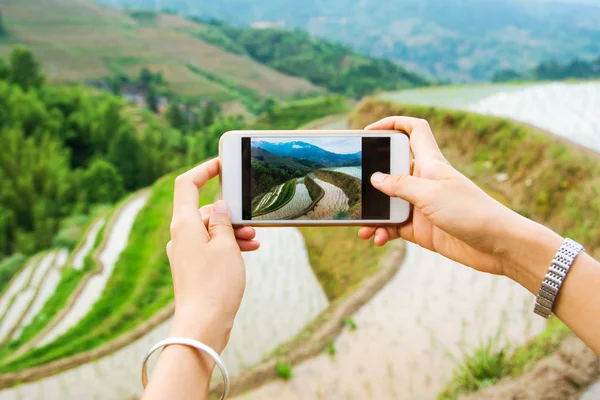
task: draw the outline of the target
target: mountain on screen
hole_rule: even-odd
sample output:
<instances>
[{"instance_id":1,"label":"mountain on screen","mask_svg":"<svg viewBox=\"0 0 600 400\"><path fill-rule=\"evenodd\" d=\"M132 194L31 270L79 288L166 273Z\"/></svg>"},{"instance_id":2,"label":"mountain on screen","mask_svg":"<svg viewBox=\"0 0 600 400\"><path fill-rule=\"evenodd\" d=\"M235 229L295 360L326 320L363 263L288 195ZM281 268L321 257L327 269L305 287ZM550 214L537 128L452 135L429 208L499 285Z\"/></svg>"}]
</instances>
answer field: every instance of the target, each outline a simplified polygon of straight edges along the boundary
<instances>
[{"instance_id":1,"label":"mountain on screen","mask_svg":"<svg viewBox=\"0 0 600 400\"><path fill-rule=\"evenodd\" d=\"M281 143L273 143L262 141L257 141L252 143L252 148L260 148L282 157L290 157L300 159L309 160L323 165L327 167L345 166L360 165L361 161L361 153L344 154L334 153L317 146L301 141L296 141Z\"/></svg>"}]
</instances>

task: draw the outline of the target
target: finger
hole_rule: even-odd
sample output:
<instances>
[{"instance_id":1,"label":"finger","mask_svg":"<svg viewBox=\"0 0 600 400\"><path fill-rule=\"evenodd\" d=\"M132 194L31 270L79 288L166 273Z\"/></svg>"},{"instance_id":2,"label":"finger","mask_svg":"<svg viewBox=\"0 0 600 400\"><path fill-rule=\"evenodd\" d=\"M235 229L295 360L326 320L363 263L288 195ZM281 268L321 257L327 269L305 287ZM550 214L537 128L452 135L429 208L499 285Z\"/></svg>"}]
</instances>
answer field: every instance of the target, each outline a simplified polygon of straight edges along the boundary
<instances>
[{"instance_id":1,"label":"finger","mask_svg":"<svg viewBox=\"0 0 600 400\"><path fill-rule=\"evenodd\" d=\"M203 206L199 210L204 224L208 229L208 224L213 205L211 204Z\"/></svg>"},{"instance_id":2,"label":"finger","mask_svg":"<svg viewBox=\"0 0 600 400\"><path fill-rule=\"evenodd\" d=\"M229 242L232 243L236 240L230 218L229 208L223 200L219 200L214 203L210 216L208 230L212 242L213 241Z\"/></svg>"},{"instance_id":3,"label":"finger","mask_svg":"<svg viewBox=\"0 0 600 400\"><path fill-rule=\"evenodd\" d=\"M401 226L398 230L399 236L403 239L409 241L416 244L416 240L414 235L413 224L412 222L406 224Z\"/></svg>"},{"instance_id":4,"label":"finger","mask_svg":"<svg viewBox=\"0 0 600 400\"><path fill-rule=\"evenodd\" d=\"M377 246L384 246L389 240L389 235L387 229L383 227L378 227L380 228L377 228L375 233L374 242Z\"/></svg>"},{"instance_id":5,"label":"finger","mask_svg":"<svg viewBox=\"0 0 600 400\"><path fill-rule=\"evenodd\" d=\"M239 240L238 238L237 243L239 247L242 252L249 252L257 250L260 248L260 244L258 241L254 240Z\"/></svg>"},{"instance_id":6,"label":"finger","mask_svg":"<svg viewBox=\"0 0 600 400\"><path fill-rule=\"evenodd\" d=\"M256 232L254 228L250 227L236 227L238 228L234 228L234 232L236 239L240 240L253 240L256 236Z\"/></svg>"},{"instance_id":7,"label":"finger","mask_svg":"<svg viewBox=\"0 0 600 400\"><path fill-rule=\"evenodd\" d=\"M428 122L422 119L400 116L394 116L385 118L366 127L365 130L397 130L406 132L410 138L410 146L416 158L425 157L431 157L446 160L442 154L432 132Z\"/></svg>"},{"instance_id":8,"label":"finger","mask_svg":"<svg viewBox=\"0 0 600 400\"><path fill-rule=\"evenodd\" d=\"M195 213L198 207L199 197L198 190L209 180L215 177L219 172L219 160L215 158L200 165L178 176L175 181L174 202L173 216L179 213L190 214L193 210Z\"/></svg>"},{"instance_id":9,"label":"finger","mask_svg":"<svg viewBox=\"0 0 600 400\"><path fill-rule=\"evenodd\" d=\"M239 227L235 227L234 232L236 239L250 240L254 239L256 235L256 232L254 228L246 226ZM211 212L213 208L213 204L209 204L204 206L199 209L199 211L202 217L203 222L208 230L208 226Z\"/></svg>"},{"instance_id":10,"label":"finger","mask_svg":"<svg viewBox=\"0 0 600 400\"><path fill-rule=\"evenodd\" d=\"M371 176L371 182L375 188L381 191L391 197L395 197L403 199L411 203L420 208L425 204L431 203L434 199L435 189L439 182L409 175L390 175L377 172Z\"/></svg>"},{"instance_id":11,"label":"finger","mask_svg":"<svg viewBox=\"0 0 600 400\"><path fill-rule=\"evenodd\" d=\"M358 235L361 239L366 240L370 239L375 233L376 229L376 227L361 227L358 232Z\"/></svg>"}]
</instances>

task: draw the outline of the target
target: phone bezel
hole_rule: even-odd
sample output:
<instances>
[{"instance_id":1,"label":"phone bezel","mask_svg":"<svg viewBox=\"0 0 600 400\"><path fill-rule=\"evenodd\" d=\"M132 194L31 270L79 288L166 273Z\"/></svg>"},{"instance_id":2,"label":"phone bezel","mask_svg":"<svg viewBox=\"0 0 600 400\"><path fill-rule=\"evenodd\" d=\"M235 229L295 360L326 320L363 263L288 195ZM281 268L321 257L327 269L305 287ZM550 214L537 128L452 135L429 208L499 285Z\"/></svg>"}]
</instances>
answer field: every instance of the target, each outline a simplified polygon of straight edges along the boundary
<instances>
[{"instance_id":1,"label":"phone bezel","mask_svg":"<svg viewBox=\"0 0 600 400\"><path fill-rule=\"evenodd\" d=\"M230 131L223 134L219 142L219 156L221 163L220 176L221 198L227 202L230 208L232 223L236 225L257 226L361 226L399 224L405 222L410 216L410 203L398 198L390 198L390 219L386 220L281 220L242 220L242 175L241 138L246 137L256 138L274 136L339 136L348 136L391 137L391 151L390 170L393 175L409 174L411 161L410 147L408 137L404 132L396 131L331 130L276 130L270 131L247 130L243 131Z\"/></svg>"}]
</instances>

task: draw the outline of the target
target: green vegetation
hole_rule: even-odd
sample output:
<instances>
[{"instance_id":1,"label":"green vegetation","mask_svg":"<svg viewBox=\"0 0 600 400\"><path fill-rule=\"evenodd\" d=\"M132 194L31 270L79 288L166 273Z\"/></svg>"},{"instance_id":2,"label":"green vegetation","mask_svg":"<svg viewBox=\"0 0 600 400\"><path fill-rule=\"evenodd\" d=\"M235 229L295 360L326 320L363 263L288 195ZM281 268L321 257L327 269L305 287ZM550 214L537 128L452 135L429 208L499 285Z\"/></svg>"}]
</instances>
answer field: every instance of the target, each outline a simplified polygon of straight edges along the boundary
<instances>
[{"instance_id":1,"label":"green vegetation","mask_svg":"<svg viewBox=\"0 0 600 400\"><path fill-rule=\"evenodd\" d=\"M0 296L7 289L8 285L11 281L22 268L26 264L27 258L23 254L17 253L11 256L6 258L0 262Z\"/></svg>"},{"instance_id":2,"label":"green vegetation","mask_svg":"<svg viewBox=\"0 0 600 400\"><path fill-rule=\"evenodd\" d=\"M521 213L585 244L589 252L596 257L600 255L600 204L597 200L597 189L600 184L600 164L595 156L583 154L579 149L555 141L532 127L503 119L428 107L408 106L370 99L363 102L352 117L352 126L360 127L389 115L408 115L427 119L432 127L440 147L452 164L471 178L498 193L508 201L507 205ZM560 321L553 319L543 333L520 348L500 348L487 344L468 356L440 396L444 400L457 398L459 394L489 385L505 376L515 376L529 368L532 363L553 352L562 340L571 333ZM510 178L501 185L492 177L499 173L506 173ZM527 179L532 179L532 185L524 184Z\"/></svg>"},{"instance_id":3,"label":"green vegetation","mask_svg":"<svg viewBox=\"0 0 600 400\"><path fill-rule=\"evenodd\" d=\"M341 188L349 200L349 208L348 215L353 217L353 219L357 218L360 219L362 207L361 195L362 191L362 184L361 180L350 175L338 172L325 170L318 170L315 174L320 179ZM347 219L347 215L340 215L340 218L335 219Z\"/></svg>"},{"instance_id":4,"label":"green vegetation","mask_svg":"<svg viewBox=\"0 0 600 400\"><path fill-rule=\"evenodd\" d=\"M563 64L556 61L545 61L541 63L535 68L522 73L512 69L505 69L498 71L494 74L493 81L498 82L541 81L548 81L574 79L596 79L600 78L600 55L598 58L590 61L575 59L569 63Z\"/></svg>"},{"instance_id":5,"label":"green vegetation","mask_svg":"<svg viewBox=\"0 0 600 400\"><path fill-rule=\"evenodd\" d=\"M263 115L255 122L255 129L277 129L281 130L290 129L295 129L314 120L330 115L343 113L350 110L350 106L347 99L341 96L328 96L317 98L298 100L274 106L270 112Z\"/></svg>"},{"instance_id":6,"label":"green vegetation","mask_svg":"<svg viewBox=\"0 0 600 400\"><path fill-rule=\"evenodd\" d=\"M327 353L332 357L334 357L335 356L337 351L334 342L329 342L327 346Z\"/></svg>"},{"instance_id":7,"label":"green vegetation","mask_svg":"<svg viewBox=\"0 0 600 400\"><path fill-rule=\"evenodd\" d=\"M284 73L304 78L316 85L325 87L333 92L345 94L352 97L359 98L374 92L384 90L390 91L428 85L428 80L420 75L386 59L374 58L362 55L345 46L320 39L300 30L238 28L219 22L211 21L212 29L202 29L199 36L209 42L226 50L241 54L247 54L257 61Z\"/></svg>"},{"instance_id":8,"label":"green vegetation","mask_svg":"<svg viewBox=\"0 0 600 400\"><path fill-rule=\"evenodd\" d=\"M304 179L304 183L308 191L312 201L311 205L306 210L311 210L318 202L318 201L322 199L325 193L324 189L314 181L311 177L307 175Z\"/></svg>"},{"instance_id":9,"label":"green vegetation","mask_svg":"<svg viewBox=\"0 0 600 400\"><path fill-rule=\"evenodd\" d=\"M169 272L168 261L164 248L169 238L169 227L175 175L169 175L157 181L152 188L152 193L146 207L141 210L135 221L125 249L121 255L107 284L105 290L111 296L104 296L96 302L89 313L79 320L77 324L56 340L42 347L31 350L0 367L0 372L13 372L96 348L138 325L173 300L172 284ZM212 180L201 192L201 203L206 204L213 201L218 191L218 182Z\"/></svg>"},{"instance_id":10,"label":"green vegetation","mask_svg":"<svg viewBox=\"0 0 600 400\"><path fill-rule=\"evenodd\" d=\"M0 161L0 243L0 259L16 252L31 254L62 241L54 239L63 219L75 215L88 215L98 204L115 202L127 192L149 185L156 179L177 168L194 163L216 153L218 140L222 133L228 130L241 128L244 123L233 118L215 118L215 111L205 112L204 120L211 123L199 130L188 130L185 135L171 127L146 110L133 108L120 98L80 87L60 87L46 84L40 72L40 66L27 49L16 47L12 53L4 75L0 75L0 137L4 145ZM153 80L154 74L142 72L139 80Z\"/></svg>"},{"instance_id":11,"label":"green vegetation","mask_svg":"<svg viewBox=\"0 0 600 400\"><path fill-rule=\"evenodd\" d=\"M370 241L356 241L356 228L350 227L329 228L307 227L300 228L305 241L311 265L329 300L333 301L353 291L365 278L370 276L379 270L381 259L386 250L376 246Z\"/></svg>"},{"instance_id":12,"label":"green vegetation","mask_svg":"<svg viewBox=\"0 0 600 400\"><path fill-rule=\"evenodd\" d=\"M290 363L282 361L278 361L275 367L276 375L282 379L287 380L288 380L292 379L293 375L292 366Z\"/></svg>"},{"instance_id":13,"label":"green vegetation","mask_svg":"<svg viewBox=\"0 0 600 400\"><path fill-rule=\"evenodd\" d=\"M458 398L461 394L475 391L493 385L505 376L516 376L522 373L535 362L546 356L551 354L556 350L563 339L572 333L559 319L553 318L548 324L545 330L537 337L522 347L516 349L506 348L498 348L492 340L478 348L471 354L467 355L455 371L451 379L444 389L438 396L438 400L453 400Z\"/></svg>"},{"instance_id":14,"label":"green vegetation","mask_svg":"<svg viewBox=\"0 0 600 400\"><path fill-rule=\"evenodd\" d=\"M355 321L352 317L346 317L343 322L345 326L349 327L351 330L355 330L357 329L357 325Z\"/></svg>"}]
</instances>

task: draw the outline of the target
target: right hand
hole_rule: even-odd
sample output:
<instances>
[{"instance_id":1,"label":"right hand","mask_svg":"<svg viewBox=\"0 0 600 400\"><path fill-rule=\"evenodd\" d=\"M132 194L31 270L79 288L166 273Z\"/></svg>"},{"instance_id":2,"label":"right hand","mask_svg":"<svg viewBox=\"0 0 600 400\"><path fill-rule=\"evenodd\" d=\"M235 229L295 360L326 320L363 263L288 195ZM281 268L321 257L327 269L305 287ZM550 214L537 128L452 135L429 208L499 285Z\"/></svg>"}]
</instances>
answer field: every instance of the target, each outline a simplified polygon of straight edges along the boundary
<instances>
[{"instance_id":1,"label":"right hand","mask_svg":"<svg viewBox=\"0 0 600 400\"><path fill-rule=\"evenodd\" d=\"M412 175L392 176L384 174L373 174L371 181L374 187L392 197L402 198L414 205L412 216L407 224L377 227L364 227L359 230L359 236L365 240L375 236L374 242L381 247L389 241L400 237L480 271L496 274L508 275L515 262L523 251L514 233L523 232L538 234L542 231L551 236L556 236L560 246L560 237L551 231L519 215L492 198L471 181L451 166L440 151L429 125L425 120L406 117L387 117L369 126L366 130L402 130L408 133L414 160Z\"/></svg>"}]
</instances>

